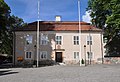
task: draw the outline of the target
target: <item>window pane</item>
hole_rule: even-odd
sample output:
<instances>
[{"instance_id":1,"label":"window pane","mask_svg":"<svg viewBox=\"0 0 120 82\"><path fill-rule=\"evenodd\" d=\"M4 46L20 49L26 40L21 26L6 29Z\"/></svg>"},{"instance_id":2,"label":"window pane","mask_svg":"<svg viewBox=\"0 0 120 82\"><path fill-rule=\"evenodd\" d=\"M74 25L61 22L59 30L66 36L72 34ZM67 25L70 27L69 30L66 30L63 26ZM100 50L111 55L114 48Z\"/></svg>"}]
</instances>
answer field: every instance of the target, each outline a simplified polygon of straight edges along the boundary
<instances>
[{"instance_id":1,"label":"window pane","mask_svg":"<svg viewBox=\"0 0 120 82\"><path fill-rule=\"evenodd\" d=\"M77 41L77 45L79 45L79 41Z\"/></svg>"},{"instance_id":2,"label":"window pane","mask_svg":"<svg viewBox=\"0 0 120 82\"><path fill-rule=\"evenodd\" d=\"M76 36L74 36L74 40L76 40Z\"/></svg>"},{"instance_id":3,"label":"window pane","mask_svg":"<svg viewBox=\"0 0 120 82\"><path fill-rule=\"evenodd\" d=\"M61 45L61 41L59 41L60 46Z\"/></svg>"},{"instance_id":4,"label":"window pane","mask_svg":"<svg viewBox=\"0 0 120 82\"><path fill-rule=\"evenodd\" d=\"M90 39L88 35L87 37L87 41L90 41Z\"/></svg>"},{"instance_id":5,"label":"window pane","mask_svg":"<svg viewBox=\"0 0 120 82\"><path fill-rule=\"evenodd\" d=\"M44 58L46 58L46 54L44 54Z\"/></svg>"},{"instance_id":6,"label":"window pane","mask_svg":"<svg viewBox=\"0 0 120 82\"><path fill-rule=\"evenodd\" d=\"M29 58L31 58L31 52L29 52Z\"/></svg>"},{"instance_id":7,"label":"window pane","mask_svg":"<svg viewBox=\"0 0 120 82\"><path fill-rule=\"evenodd\" d=\"M90 36L90 41L92 41L92 36Z\"/></svg>"},{"instance_id":8,"label":"window pane","mask_svg":"<svg viewBox=\"0 0 120 82\"><path fill-rule=\"evenodd\" d=\"M92 51L91 53L89 52L87 52L88 56L88 59L92 59L93 57Z\"/></svg>"},{"instance_id":9,"label":"window pane","mask_svg":"<svg viewBox=\"0 0 120 82\"><path fill-rule=\"evenodd\" d=\"M77 59L79 59L79 52L77 52Z\"/></svg>"},{"instance_id":10,"label":"window pane","mask_svg":"<svg viewBox=\"0 0 120 82\"><path fill-rule=\"evenodd\" d=\"M41 58L43 58L43 54L41 54Z\"/></svg>"},{"instance_id":11,"label":"window pane","mask_svg":"<svg viewBox=\"0 0 120 82\"><path fill-rule=\"evenodd\" d=\"M46 51L42 51L41 53L41 57L42 59L46 59L47 57L47 52Z\"/></svg>"},{"instance_id":12,"label":"window pane","mask_svg":"<svg viewBox=\"0 0 120 82\"><path fill-rule=\"evenodd\" d=\"M92 45L92 36L87 36L87 45Z\"/></svg>"},{"instance_id":13,"label":"window pane","mask_svg":"<svg viewBox=\"0 0 120 82\"><path fill-rule=\"evenodd\" d=\"M74 52L74 59L76 59L76 52Z\"/></svg>"},{"instance_id":14,"label":"window pane","mask_svg":"<svg viewBox=\"0 0 120 82\"><path fill-rule=\"evenodd\" d=\"M74 36L74 45L79 45L79 36Z\"/></svg>"},{"instance_id":15,"label":"window pane","mask_svg":"<svg viewBox=\"0 0 120 82\"><path fill-rule=\"evenodd\" d=\"M26 58L32 58L32 52L26 52Z\"/></svg>"},{"instance_id":16,"label":"window pane","mask_svg":"<svg viewBox=\"0 0 120 82\"><path fill-rule=\"evenodd\" d=\"M78 35L77 37L76 35L77 39L78 41L79 39Z\"/></svg>"},{"instance_id":17,"label":"window pane","mask_svg":"<svg viewBox=\"0 0 120 82\"><path fill-rule=\"evenodd\" d=\"M48 43L48 35L46 34L41 34L41 45L47 45Z\"/></svg>"},{"instance_id":18,"label":"window pane","mask_svg":"<svg viewBox=\"0 0 120 82\"><path fill-rule=\"evenodd\" d=\"M32 36L26 36L26 44L32 44Z\"/></svg>"},{"instance_id":19,"label":"window pane","mask_svg":"<svg viewBox=\"0 0 120 82\"><path fill-rule=\"evenodd\" d=\"M89 41L87 41L87 45L89 45Z\"/></svg>"},{"instance_id":20,"label":"window pane","mask_svg":"<svg viewBox=\"0 0 120 82\"><path fill-rule=\"evenodd\" d=\"M56 36L56 44L61 45L61 43L62 37L60 36Z\"/></svg>"},{"instance_id":21,"label":"window pane","mask_svg":"<svg viewBox=\"0 0 120 82\"><path fill-rule=\"evenodd\" d=\"M74 59L79 59L79 52L74 52Z\"/></svg>"},{"instance_id":22,"label":"window pane","mask_svg":"<svg viewBox=\"0 0 120 82\"><path fill-rule=\"evenodd\" d=\"M74 41L74 45L76 45L76 41Z\"/></svg>"},{"instance_id":23,"label":"window pane","mask_svg":"<svg viewBox=\"0 0 120 82\"><path fill-rule=\"evenodd\" d=\"M26 58L28 58L28 52L26 52Z\"/></svg>"},{"instance_id":24,"label":"window pane","mask_svg":"<svg viewBox=\"0 0 120 82\"><path fill-rule=\"evenodd\" d=\"M90 41L90 45L92 45L92 41Z\"/></svg>"}]
</instances>

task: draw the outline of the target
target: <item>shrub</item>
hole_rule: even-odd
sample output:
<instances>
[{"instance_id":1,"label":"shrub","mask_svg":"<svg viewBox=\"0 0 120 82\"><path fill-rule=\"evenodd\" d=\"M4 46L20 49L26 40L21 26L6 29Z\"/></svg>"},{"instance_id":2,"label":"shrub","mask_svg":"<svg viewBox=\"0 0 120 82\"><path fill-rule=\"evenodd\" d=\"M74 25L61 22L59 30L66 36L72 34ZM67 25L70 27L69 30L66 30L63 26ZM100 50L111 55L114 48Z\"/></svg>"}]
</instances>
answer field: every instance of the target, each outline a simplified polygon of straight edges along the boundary
<instances>
[{"instance_id":1,"label":"shrub","mask_svg":"<svg viewBox=\"0 0 120 82\"><path fill-rule=\"evenodd\" d=\"M84 60L82 58L81 63L84 64Z\"/></svg>"}]
</instances>

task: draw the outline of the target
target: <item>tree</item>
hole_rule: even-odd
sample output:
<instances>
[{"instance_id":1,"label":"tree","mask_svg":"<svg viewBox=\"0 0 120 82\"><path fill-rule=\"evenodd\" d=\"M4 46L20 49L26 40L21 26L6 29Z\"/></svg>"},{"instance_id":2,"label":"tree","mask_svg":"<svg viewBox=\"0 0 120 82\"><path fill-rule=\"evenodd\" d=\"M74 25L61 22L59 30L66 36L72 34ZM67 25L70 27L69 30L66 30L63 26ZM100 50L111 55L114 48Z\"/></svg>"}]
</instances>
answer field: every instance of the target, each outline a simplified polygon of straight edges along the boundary
<instances>
[{"instance_id":1,"label":"tree","mask_svg":"<svg viewBox=\"0 0 120 82\"><path fill-rule=\"evenodd\" d=\"M107 38L107 42L106 46L107 50L107 55L112 56L120 56L120 44L119 46L120 38L120 1L118 0L89 0L88 5L88 6L87 10L91 11L92 23L93 24L97 27L102 29L104 32L104 37Z\"/></svg>"},{"instance_id":2,"label":"tree","mask_svg":"<svg viewBox=\"0 0 120 82\"><path fill-rule=\"evenodd\" d=\"M7 42L9 42L7 37L8 37L7 31L8 33L8 31L6 27L7 26L10 15L10 11L11 11L9 6L3 1L5 0L0 0L0 42L1 40L2 44L0 44L0 51L1 53L5 53L6 52L7 53L9 51L7 47L7 46L9 43Z\"/></svg>"},{"instance_id":3,"label":"tree","mask_svg":"<svg viewBox=\"0 0 120 82\"><path fill-rule=\"evenodd\" d=\"M24 21L22 21L24 20L18 17L13 15L11 17L10 12L11 12L10 7L3 1L5 0L0 0L0 41L2 41L2 44L0 44L0 53L4 53L10 55L12 55L13 51L13 37L14 39L13 34L13 30L16 28L23 27L21 26L25 25Z\"/></svg>"},{"instance_id":4,"label":"tree","mask_svg":"<svg viewBox=\"0 0 120 82\"><path fill-rule=\"evenodd\" d=\"M9 29L7 29L8 31L8 37L7 37L9 41L9 44L7 48L9 49L9 54L13 54L13 46L14 48L13 43L13 38L15 38L14 35L14 29L16 28L23 27L25 24L23 20L24 19L19 18L16 16L13 15L9 17L9 20L7 28ZM8 41L7 40L7 42L8 42Z\"/></svg>"},{"instance_id":5,"label":"tree","mask_svg":"<svg viewBox=\"0 0 120 82\"><path fill-rule=\"evenodd\" d=\"M118 0L111 0L109 4L107 9L111 10L112 14L108 16L107 17L106 23L107 25L106 31L106 36L108 39L107 45L108 51L108 52L110 55L111 56L120 56L120 9L119 11L120 7L120 1ZM108 31L110 33L107 34Z\"/></svg>"}]
</instances>

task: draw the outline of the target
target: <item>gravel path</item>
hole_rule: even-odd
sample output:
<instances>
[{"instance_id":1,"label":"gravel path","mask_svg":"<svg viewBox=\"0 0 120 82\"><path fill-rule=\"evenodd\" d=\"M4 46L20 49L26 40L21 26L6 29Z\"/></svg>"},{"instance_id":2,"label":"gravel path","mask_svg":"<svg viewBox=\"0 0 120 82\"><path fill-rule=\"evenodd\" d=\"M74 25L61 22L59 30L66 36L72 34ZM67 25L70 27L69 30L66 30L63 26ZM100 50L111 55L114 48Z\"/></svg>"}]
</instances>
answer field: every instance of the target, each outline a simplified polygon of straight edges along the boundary
<instances>
[{"instance_id":1,"label":"gravel path","mask_svg":"<svg viewBox=\"0 0 120 82\"><path fill-rule=\"evenodd\" d=\"M16 68L4 69L0 69L0 82L120 82L120 65L118 64L116 65L94 65L85 67L75 66L51 66L47 67L33 68Z\"/></svg>"}]
</instances>

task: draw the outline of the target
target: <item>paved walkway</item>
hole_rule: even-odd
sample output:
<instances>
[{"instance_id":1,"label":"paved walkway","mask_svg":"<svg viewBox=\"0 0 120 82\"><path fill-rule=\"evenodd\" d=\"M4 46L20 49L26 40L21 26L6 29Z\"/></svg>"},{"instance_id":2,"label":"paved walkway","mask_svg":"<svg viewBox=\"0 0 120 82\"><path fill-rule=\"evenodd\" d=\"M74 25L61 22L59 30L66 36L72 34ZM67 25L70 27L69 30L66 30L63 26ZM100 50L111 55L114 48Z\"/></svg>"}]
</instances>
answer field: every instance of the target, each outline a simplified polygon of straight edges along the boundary
<instances>
[{"instance_id":1,"label":"paved walkway","mask_svg":"<svg viewBox=\"0 0 120 82\"><path fill-rule=\"evenodd\" d=\"M94 65L85 67L73 66L51 66L47 67L33 68L16 68L4 69L0 69L0 82L120 82L120 66L119 64L117 65Z\"/></svg>"}]
</instances>

